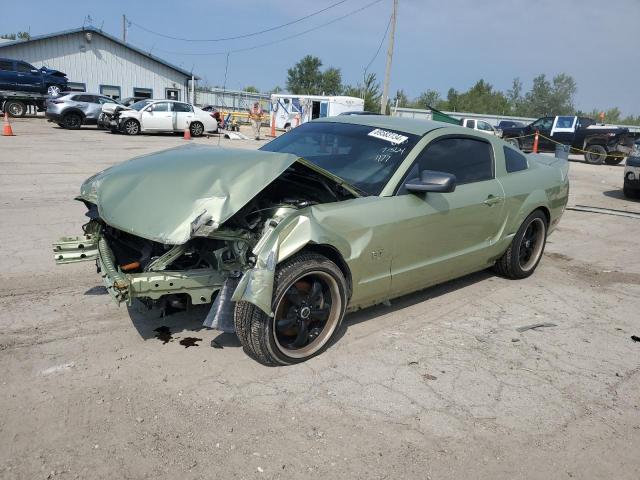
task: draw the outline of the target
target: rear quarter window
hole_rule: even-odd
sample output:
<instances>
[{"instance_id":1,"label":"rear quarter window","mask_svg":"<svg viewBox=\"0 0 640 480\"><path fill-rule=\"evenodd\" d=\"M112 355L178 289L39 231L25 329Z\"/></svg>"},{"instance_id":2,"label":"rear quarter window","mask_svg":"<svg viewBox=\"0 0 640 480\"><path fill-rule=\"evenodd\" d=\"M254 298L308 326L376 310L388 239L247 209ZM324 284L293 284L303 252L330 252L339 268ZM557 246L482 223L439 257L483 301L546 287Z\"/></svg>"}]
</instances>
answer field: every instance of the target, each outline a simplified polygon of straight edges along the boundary
<instances>
[{"instance_id":1,"label":"rear quarter window","mask_svg":"<svg viewBox=\"0 0 640 480\"><path fill-rule=\"evenodd\" d=\"M526 157L522 154L508 147L503 147L505 157L505 161L506 171L509 173L525 170L528 168L528 163Z\"/></svg>"}]
</instances>

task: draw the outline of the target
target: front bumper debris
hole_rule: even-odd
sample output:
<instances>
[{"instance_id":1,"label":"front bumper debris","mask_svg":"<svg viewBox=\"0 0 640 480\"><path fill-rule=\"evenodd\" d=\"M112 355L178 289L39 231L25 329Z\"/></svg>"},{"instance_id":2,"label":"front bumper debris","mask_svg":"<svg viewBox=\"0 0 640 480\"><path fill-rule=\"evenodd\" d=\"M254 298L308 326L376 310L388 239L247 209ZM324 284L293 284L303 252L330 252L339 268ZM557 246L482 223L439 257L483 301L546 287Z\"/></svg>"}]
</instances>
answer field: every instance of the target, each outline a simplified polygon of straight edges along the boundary
<instances>
[{"instance_id":1,"label":"front bumper debris","mask_svg":"<svg viewBox=\"0 0 640 480\"><path fill-rule=\"evenodd\" d=\"M64 237L53 244L54 256L57 265L84 261L95 260L104 285L111 296L119 303L124 303L131 305L135 298L157 300L166 295L179 294L189 295L192 305L210 303L214 295L222 286L226 278L220 271L213 269L199 269L180 271L153 271L137 273L125 273L116 265L114 256L105 238L97 234L88 234L83 236L73 237Z\"/></svg>"},{"instance_id":2,"label":"front bumper debris","mask_svg":"<svg viewBox=\"0 0 640 480\"><path fill-rule=\"evenodd\" d=\"M93 260L97 258L98 254L98 236L91 234L86 234L81 236L63 237L53 244L54 258L56 264L65 264Z\"/></svg>"}]
</instances>

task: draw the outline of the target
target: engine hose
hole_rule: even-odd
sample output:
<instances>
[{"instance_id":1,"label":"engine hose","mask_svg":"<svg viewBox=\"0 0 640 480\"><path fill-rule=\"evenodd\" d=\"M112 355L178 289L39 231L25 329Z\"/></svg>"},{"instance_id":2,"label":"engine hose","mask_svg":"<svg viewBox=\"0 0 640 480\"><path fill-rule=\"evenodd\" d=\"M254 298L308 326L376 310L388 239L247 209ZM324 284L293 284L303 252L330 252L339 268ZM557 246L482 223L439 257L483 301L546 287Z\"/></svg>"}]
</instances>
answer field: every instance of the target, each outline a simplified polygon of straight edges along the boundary
<instances>
[{"instance_id":1,"label":"engine hose","mask_svg":"<svg viewBox=\"0 0 640 480\"><path fill-rule=\"evenodd\" d=\"M101 237L98 242L98 247L100 258L102 261L102 265L105 269L107 274L110 278L114 279L113 283L114 287L120 290L124 290L128 288L128 283L123 274L115 267L113 254L110 249L105 239Z\"/></svg>"}]
</instances>

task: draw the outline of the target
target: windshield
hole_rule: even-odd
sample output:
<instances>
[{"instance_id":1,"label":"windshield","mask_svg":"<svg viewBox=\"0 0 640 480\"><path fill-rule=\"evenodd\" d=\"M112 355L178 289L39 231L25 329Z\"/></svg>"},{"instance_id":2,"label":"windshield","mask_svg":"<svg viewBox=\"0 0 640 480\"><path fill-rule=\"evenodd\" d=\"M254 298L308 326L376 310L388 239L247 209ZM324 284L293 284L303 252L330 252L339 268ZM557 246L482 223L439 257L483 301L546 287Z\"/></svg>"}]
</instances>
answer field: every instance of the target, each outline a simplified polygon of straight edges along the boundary
<instances>
[{"instance_id":1,"label":"windshield","mask_svg":"<svg viewBox=\"0 0 640 480\"><path fill-rule=\"evenodd\" d=\"M275 152L291 153L307 160L337 176L367 194L378 195L407 155L419 140L417 135L374 127L344 123L320 122L309 122L300 126L264 145L260 150Z\"/></svg>"},{"instance_id":2,"label":"windshield","mask_svg":"<svg viewBox=\"0 0 640 480\"><path fill-rule=\"evenodd\" d=\"M139 111L147 105L153 101L151 100L141 100L130 105L129 107L132 109Z\"/></svg>"}]
</instances>

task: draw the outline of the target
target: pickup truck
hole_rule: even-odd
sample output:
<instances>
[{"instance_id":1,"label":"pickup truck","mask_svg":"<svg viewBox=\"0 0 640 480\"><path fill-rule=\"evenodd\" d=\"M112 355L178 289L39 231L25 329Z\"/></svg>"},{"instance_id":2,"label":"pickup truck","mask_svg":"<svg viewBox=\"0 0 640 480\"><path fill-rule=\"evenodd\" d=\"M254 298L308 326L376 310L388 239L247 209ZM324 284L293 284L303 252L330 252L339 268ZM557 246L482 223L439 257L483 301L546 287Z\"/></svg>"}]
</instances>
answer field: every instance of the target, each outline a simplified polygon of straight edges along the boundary
<instances>
[{"instance_id":1,"label":"pickup truck","mask_svg":"<svg viewBox=\"0 0 640 480\"><path fill-rule=\"evenodd\" d=\"M462 118L459 123L462 127L470 128L480 132L496 136L500 136L500 132L493 127L488 122L480 120L469 118Z\"/></svg>"},{"instance_id":2,"label":"pickup truck","mask_svg":"<svg viewBox=\"0 0 640 480\"><path fill-rule=\"evenodd\" d=\"M592 119L586 117L568 116L558 116L554 117L543 117L523 127L506 128L502 130L502 138L522 150L529 151L533 150L534 135L537 130L542 136L539 137L538 152L555 152L556 142L566 145L570 145L573 153L583 153L586 162L593 164L600 164L605 163L611 165L619 164L624 158L630 154L638 134L632 133L626 128L608 125L598 124Z\"/></svg>"}]
</instances>

